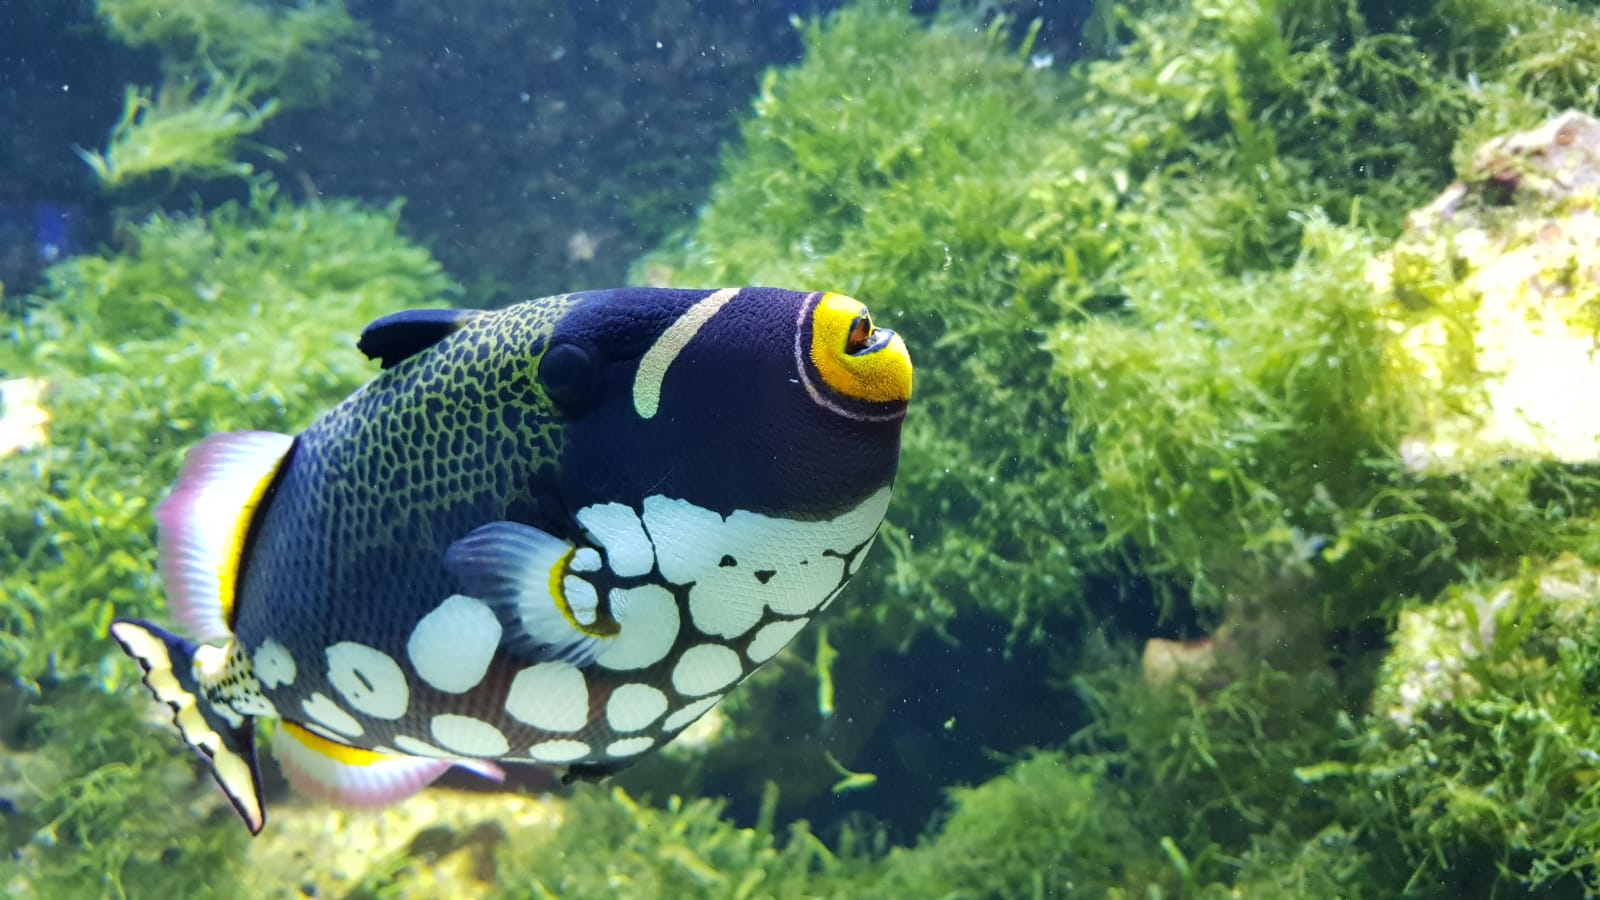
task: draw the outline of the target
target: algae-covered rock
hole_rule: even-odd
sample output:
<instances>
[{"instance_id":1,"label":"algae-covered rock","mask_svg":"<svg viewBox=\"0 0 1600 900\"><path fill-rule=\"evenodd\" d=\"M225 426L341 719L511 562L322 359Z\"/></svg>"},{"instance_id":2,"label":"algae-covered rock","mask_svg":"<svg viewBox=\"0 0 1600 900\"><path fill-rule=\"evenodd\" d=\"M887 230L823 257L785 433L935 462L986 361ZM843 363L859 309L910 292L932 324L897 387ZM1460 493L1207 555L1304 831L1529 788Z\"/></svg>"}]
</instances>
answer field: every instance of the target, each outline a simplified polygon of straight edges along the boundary
<instances>
[{"instance_id":1,"label":"algae-covered rock","mask_svg":"<svg viewBox=\"0 0 1600 900\"><path fill-rule=\"evenodd\" d=\"M557 800L505 793L491 794L435 789L414 796L392 808L374 812L349 812L321 804L292 803L274 807L271 839L252 841L243 862L262 876L254 882L258 896L342 896L376 893L425 897L462 897L486 894L498 880L501 858L514 838L520 842L539 840L562 823L562 804Z\"/></svg>"},{"instance_id":2,"label":"algae-covered rock","mask_svg":"<svg viewBox=\"0 0 1600 900\"><path fill-rule=\"evenodd\" d=\"M687 900L722 898L861 897L861 887L851 884L850 875L864 872L864 855L857 850L832 851L799 822L782 839L773 832L776 791L767 790L755 827L737 827L722 817L722 801L668 797L658 804L642 803L619 788L584 787L577 791L566 807L562 827L556 831L520 835L502 856L492 896L504 898L559 897L568 900L607 900L618 897Z\"/></svg>"},{"instance_id":3,"label":"algae-covered rock","mask_svg":"<svg viewBox=\"0 0 1600 900\"><path fill-rule=\"evenodd\" d=\"M1435 201L1408 218L1407 231L1378 275L1404 308L1397 316L1403 364L1412 371L1418 395L1427 399L1424 419L1403 446L1406 459L1417 470L1461 471L1506 457L1572 463L1600 463L1600 213L1600 120L1572 110L1534 130L1494 139L1474 154L1469 169Z\"/></svg>"},{"instance_id":4,"label":"algae-covered rock","mask_svg":"<svg viewBox=\"0 0 1600 900\"><path fill-rule=\"evenodd\" d=\"M43 445L47 439L51 415L42 401L49 385L44 379L27 377L0 379L0 458Z\"/></svg>"},{"instance_id":5,"label":"algae-covered rock","mask_svg":"<svg viewBox=\"0 0 1600 900\"><path fill-rule=\"evenodd\" d=\"M1178 888L1182 880L1156 843L1142 840L1135 801L1089 759L1073 760L1063 754L1042 754L1015 764L1003 775L980 786L953 790L951 816L917 848L894 853L885 861L885 876L869 897L955 897L974 898L1139 896Z\"/></svg>"},{"instance_id":6,"label":"algae-covered rock","mask_svg":"<svg viewBox=\"0 0 1600 900\"><path fill-rule=\"evenodd\" d=\"M1359 790L1371 791L1380 809L1372 819L1391 828L1418 874L1465 883L1494 876L1561 891L1600 891L1600 789L1600 720L1594 704L1600 673L1600 568L1573 555L1529 567L1509 581L1472 583L1453 588L1433 603L1412 605L1402 613L1373 698L1373 721L1355 773Z\"/></svg>"}]
</instances>

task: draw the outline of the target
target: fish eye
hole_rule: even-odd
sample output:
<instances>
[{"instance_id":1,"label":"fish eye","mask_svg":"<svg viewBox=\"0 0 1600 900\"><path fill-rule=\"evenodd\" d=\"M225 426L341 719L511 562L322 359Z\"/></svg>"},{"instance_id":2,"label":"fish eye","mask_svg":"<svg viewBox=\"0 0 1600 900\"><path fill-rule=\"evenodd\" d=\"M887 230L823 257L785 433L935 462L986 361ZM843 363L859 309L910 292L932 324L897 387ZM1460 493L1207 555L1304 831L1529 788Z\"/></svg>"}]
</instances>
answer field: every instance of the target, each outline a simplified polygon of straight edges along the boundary
<instances>
[{"instance_id":1,"label":"fish eye","mask_svg":"<svg viewBox=\"0 0 1600 900\"><path fill-rule=\"evenodd\" d=\"M596 381L596 368L594 358L586 348L570 343L563 343L548 347L539 363L538 378L546 394L563 414L573 416L584 412L593 403Z\"/></svg>"},{"instance_id":2,"label":"fish eye","mask_svg":"<svg viewBox=\"0 0 1600 900\"><path fill-rule=\"evenodd\" d=\"M843 396L871 403L904 403L911 395L912 365L903 341L893 330L875 326L867 309L860 301L835 293L821 295L811 310L811 343L809 361L826 385Z\"/></svg>"},{"instance_id":3,"label":"fish eye","mask_svg":"<svg viewBox=\"0 0 1600 900\"><path fill-rule=\"evenodd\" d=\"M870 313L863 307L851 324L846 343L845 349L848 354L856 355L866 350L872 345L872 338L875 330L871 320Z\"/></svg>"}]
</instances>

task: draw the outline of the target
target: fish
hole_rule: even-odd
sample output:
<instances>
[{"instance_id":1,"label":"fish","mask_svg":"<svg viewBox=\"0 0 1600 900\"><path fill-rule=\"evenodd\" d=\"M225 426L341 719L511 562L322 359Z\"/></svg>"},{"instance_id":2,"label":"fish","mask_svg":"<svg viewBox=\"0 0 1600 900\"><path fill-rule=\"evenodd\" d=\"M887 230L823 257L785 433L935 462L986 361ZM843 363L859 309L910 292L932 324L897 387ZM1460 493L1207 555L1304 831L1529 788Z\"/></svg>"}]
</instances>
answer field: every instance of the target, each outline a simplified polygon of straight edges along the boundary
<instances>
[{"instance_id":1,"label":"fish","mask_svg":"<svg viewBox=\"0 0 1600 900\"><path fill-rule=\"evenodd\" d=\"M556 295L495 310L421 309L394 313L367 326L356 345L381 371L296 436L250 430L209 435L187 453L174 486L156 510L157 562L176 632L144 619L116 618L109 629L253 835L266 824L256 740L270 729L270 750L293 787L311 797L353 808L380 808L421 790L453 766L498 781L509 763L560 768L564 781L605 779L657 750L714 706L832 604L861 565L889 507L914 371L904 338L874 323L865 305L843 294L751 287L710 290L623 288Z\"/></svg>"}]
</instances>

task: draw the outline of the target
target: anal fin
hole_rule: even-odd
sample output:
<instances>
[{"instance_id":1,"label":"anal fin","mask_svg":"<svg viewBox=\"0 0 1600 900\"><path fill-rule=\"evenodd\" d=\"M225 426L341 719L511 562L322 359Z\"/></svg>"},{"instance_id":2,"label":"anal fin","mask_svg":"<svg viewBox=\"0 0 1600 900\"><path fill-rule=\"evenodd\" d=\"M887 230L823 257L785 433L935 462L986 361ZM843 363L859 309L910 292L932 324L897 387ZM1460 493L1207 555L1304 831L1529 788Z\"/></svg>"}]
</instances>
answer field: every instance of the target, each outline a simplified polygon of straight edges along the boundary
<instances>
[{"instance_id":1,"label":"anal fin","mask_svg":"<svg viewBox=\"0 0 1600 900\"><path fill-rule=\"evenodd\" d=\"M201 646L144 621L121 619L112 623L110 634L145 670L144 681L156 699L169 707L184 742L205 760L212 775L252 833L259 834L265 823L259 771L254 744L254 718L213 705L201 696L195 657L202 654L221 657L220 648Z\"/></svg>"},{"instance_id":2,"label":"anal fin","mask_svg":"<svg viewBox=\"0 0 1600 900\"><path fill-rule=\"evenodd\" d=\"M325 738L294 722L284 721L274 737L273 750L285 776L298 791L316 799L346 808L375 809L396 803L422 790L455 764L495 782L504 780L504 771L496 764L483 760L460 760L411 756L357 748Z\"/></svg>"}]
</instances>

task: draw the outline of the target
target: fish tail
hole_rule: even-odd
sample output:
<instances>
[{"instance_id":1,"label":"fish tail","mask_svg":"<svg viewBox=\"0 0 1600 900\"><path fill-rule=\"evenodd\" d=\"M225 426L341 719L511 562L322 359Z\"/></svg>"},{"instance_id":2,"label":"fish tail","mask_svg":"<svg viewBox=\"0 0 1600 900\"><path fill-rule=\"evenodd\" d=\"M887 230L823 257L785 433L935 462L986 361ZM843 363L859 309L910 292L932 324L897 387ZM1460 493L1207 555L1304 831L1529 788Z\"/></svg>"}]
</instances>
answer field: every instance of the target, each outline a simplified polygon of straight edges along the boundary
<instances>
[{"instance_id":1,"label":"fish tail","mask_svg":"<svg viewBox=\"0 0 1600 900\"><path fill-rule=\"evenodd\" d=\"M110 634L144 670L144 682L156 699L171 709L173 719L185 742L205 761L212 775L252 833L257 835L265 824L259 767L254 745L254 719L207 698L204 689L208 672L216 670L225 651L217 647L198 644L145 621L119 618L110 626Z\"/></svg>"}]
</instances>

